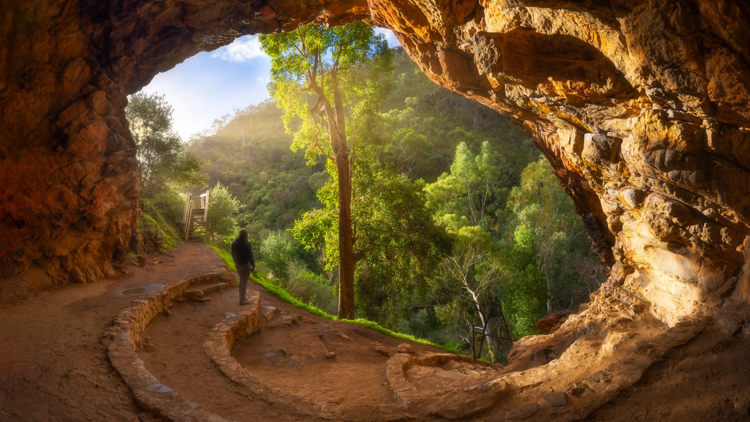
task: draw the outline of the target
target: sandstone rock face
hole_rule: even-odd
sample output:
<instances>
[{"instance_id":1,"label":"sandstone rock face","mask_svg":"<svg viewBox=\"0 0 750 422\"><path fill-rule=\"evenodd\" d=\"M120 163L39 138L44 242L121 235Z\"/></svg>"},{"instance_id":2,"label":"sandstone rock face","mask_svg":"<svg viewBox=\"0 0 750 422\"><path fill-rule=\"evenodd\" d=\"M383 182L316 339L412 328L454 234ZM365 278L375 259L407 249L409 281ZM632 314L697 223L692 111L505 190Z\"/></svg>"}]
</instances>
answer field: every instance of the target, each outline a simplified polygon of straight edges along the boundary
<instances>
[{"instance_id":1,"label":"sandstone rock face","mask_svg":"<svg viewBox=\"0 0 750 422\"><path fill-rule=\"evenodd\" d=\"M374 23L393 27L405 48L434 81L514 117L517 124L526 128L551 162L566 191L574 198L596 252L613 269L604 291L626 301L645 299L659 318L670 325L703 308L718 306L734 290L744 258L743 243L750 232L750 108L748 101L750 51L747 37L750 8L741 1L524 1L492 0L454 4L420 3L419 7L398 3L372 9Z\"/></svg>"},{"instance_id":2,"label":"sandstone rock face","mask_svg":"<svg viewBox=\"0 0 750 422\"><path fill-rule=\"evenodd\" d=\"M291 30L305 21L333 25L359 20L390 28L425 73L437 83L514 117L515 123L525 128L550 160L561 183L575 201L595 251L612 270L603 292L624 301L646 300L657 317L670 325L699 310L719 306L728 296L748 300L750 281L739 276L749 252L750 214L750 7L743 0L622 0L600 1L560 0L456 0L451 2L394 0L250 1L239 0L52 2L4 2L0 9L4 24L0 37L0 252L1 277L23 276L30 282L93 281L107 272L112 257L124 250L135 223L139 190L133 142L123 115L126 97L152 78L199 51L217 48L244 34Z\"/></svg>"}]
</instances>

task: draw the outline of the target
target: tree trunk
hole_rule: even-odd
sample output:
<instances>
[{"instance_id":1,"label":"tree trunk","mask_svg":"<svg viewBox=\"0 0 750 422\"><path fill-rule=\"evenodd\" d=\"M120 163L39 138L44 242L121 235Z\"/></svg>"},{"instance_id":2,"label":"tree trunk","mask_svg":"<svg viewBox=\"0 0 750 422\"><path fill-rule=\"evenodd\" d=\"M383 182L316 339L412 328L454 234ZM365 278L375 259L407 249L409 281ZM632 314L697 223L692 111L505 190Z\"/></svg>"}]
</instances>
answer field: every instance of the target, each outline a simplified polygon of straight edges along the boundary
<instances>
[{"instance_id":1,"label":"tree trunk","mask_svg":"<svg viewBox=\"0 0 750 422\"><path fill-rule=\"evenodd\" d=\"M547 304L548 314L549 316L552 312L552 299L551 301L552 296L551 287L551 282L548 276L546 276L547 291L548 295Z\"/></svg>"},{"instance_id":2,"label":"tree trunk","mask_svg":"<svg viewBox=\"0 0 750 422\"><path fill-rule=\"evenodd\" d=\"M351 216L351 207L352 185L346 133L345 114L342 97L338 87L337 74L334 70L332 80L334 91L334 104L336 115L338 146L335 156L338 176L339 226L339 252L340 256L339 271L339 298L338 315L339 319L354 319L354 277L356 260L353 249L354 240Z\"/></svg>"},{"instance_id":3,"label":"tree trunk","mask_svg":"<svg viewBox=\"0 0 750 422\"><path fill-rule=\"evenodd\" d=\"M335 109L325 97L323 90L315 85L314 90L322 100L328 120L330 139L338 176L338 192L339 214L338 218L339 230L339 294L338 319L354 319L354 277L356 260L353 248L354 240L351 216L351 204L352 188L348 148L345 130L345 118L342 100L337 84L336 74L333 74L334 102Z\"/></svg>"},{"instance_id":4,"label":"tree trunk","mask_svg":"<svg viewBox=\"0 0 750 422\"><path fill-rule=\"evenodd\" d=\"M354 286L355 258L353 247L354 242L351 218L351 197L352 189L349 168L349 161L347 148L343 145L335 156L338 174L339 224L339 252L340 256L339 271L339 294L338 315L339 319L354 319Z\"/></svg>"}]
</instances>

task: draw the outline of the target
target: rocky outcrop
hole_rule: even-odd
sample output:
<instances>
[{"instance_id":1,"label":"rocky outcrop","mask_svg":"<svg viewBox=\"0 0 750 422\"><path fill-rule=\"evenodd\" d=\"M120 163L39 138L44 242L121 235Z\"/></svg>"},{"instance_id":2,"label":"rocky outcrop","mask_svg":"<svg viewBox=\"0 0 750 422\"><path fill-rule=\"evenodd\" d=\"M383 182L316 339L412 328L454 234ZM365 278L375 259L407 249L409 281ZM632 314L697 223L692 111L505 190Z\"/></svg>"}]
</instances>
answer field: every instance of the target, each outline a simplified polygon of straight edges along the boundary
<instances>
[{"instance_id":1,"label":"rocky outcrop","mask_svg":"<svg viewBox=\"0 0 750 422\"><path fill-rule=\"evenodd\" d=\"M109 261L126 247L137 213L138 184L133 142L122 114L127 95L145 85L152 77L201 50L217 48L244 34L290 30L304 21L335 25L359 19L392 29L410 55L433 81L514 117L514 122L528 131L551 162L562 185L576 203L596 252L612 271L603 293L624 301L646 300L657 317L670 325L702 309L717 308L729 297L747 301L750 281L740 279L750 226L750 6L739 0L644 0L589 2L570 0L459 0L450 2L387 0L327 0L311 2L218 0L158 2L152 0L31 2L6 2L0 8L4 23L0 38L0 233L1 277L19 276L33 283L95 280L110 270Z\"/></svg>"},{"instance_id":2,"label":"rocky outcrop","mask_svg":"<svg viewBox=\"0 0 750 422\"><path fill-rule=\"evenodd\" d=\"M458 8L422 9L422 22L414 17L395 26L402 42L432 80L513 116L518 124L526 128L551 162L564 188L574 198L597 254L613 268L605 291L626 301L641 297L651 304L651 311L670 324L703 308L718 306L733 290L743 262L743 242L750 232L750 154L748 90L750 79L746 32L750 9L742 2L681 1L677 2L642 1L593 3L548 1L489 1ZM384 8L373 13L376 22L391 24L397 12ZM432 31L408 31L420 24Z\"/></svg>"}]
</instances>

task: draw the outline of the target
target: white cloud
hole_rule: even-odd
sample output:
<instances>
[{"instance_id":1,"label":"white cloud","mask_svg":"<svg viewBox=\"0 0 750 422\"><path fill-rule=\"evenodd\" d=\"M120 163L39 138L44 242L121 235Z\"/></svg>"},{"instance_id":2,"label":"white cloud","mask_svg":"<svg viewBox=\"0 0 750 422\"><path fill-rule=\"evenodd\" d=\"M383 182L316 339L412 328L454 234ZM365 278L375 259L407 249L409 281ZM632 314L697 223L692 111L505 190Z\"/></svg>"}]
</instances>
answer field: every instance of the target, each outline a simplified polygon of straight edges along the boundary
<instances>
[{"instance_id":1,"label":"white cloud","mask_svg":"<svg viewBox=\"0 0 750 422\"><path fill-rule=\"evenodd\" d=\"M259 76L257 79L258 82L262 84L268 84L270 80L270 76L265 77Z\"/></svg>"},{"instance_id":2,"label":"white cloud","mask_svg":"<svg viewBox=\"0 0 750 422\"><path fill-rule=\"evenodd\" d=\"M257 35L247 36L238 38L231 44L221 48L211 53L211 58L217 58L231 62L240 63L249 61L254 58L267 56L262 49Z\"/></svg>"}]
</instances>

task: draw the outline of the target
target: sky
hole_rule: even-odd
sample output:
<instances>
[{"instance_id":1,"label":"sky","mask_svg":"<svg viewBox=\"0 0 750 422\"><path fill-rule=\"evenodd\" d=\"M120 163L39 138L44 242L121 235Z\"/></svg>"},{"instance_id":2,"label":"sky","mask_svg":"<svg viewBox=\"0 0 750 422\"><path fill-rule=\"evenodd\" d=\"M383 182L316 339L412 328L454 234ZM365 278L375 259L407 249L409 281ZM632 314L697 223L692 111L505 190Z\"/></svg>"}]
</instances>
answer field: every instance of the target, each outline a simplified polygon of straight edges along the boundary
<instances>
[{"instance_id":1,"label":"sky","mask_svg":"<svg viewBox=\"0 0 750 422\"><path fill-rule=\"evenodd\" d=\"M167 72L158 74L142 91L149 94L159 92L173 106L173 127L186 142L192 135L210 127L213 121L227 114L234 115L234 109L243 109L250 105L257 104L270 97L266 87L268 82L271 65L270 59L262 50L257 36L247 36L236 39L232 44L210 52L202 52L186 60ZM376 32L385 35L391 47L399 46L398 41L391 31L376 27Z\"/></svg>"}]
</instances>

